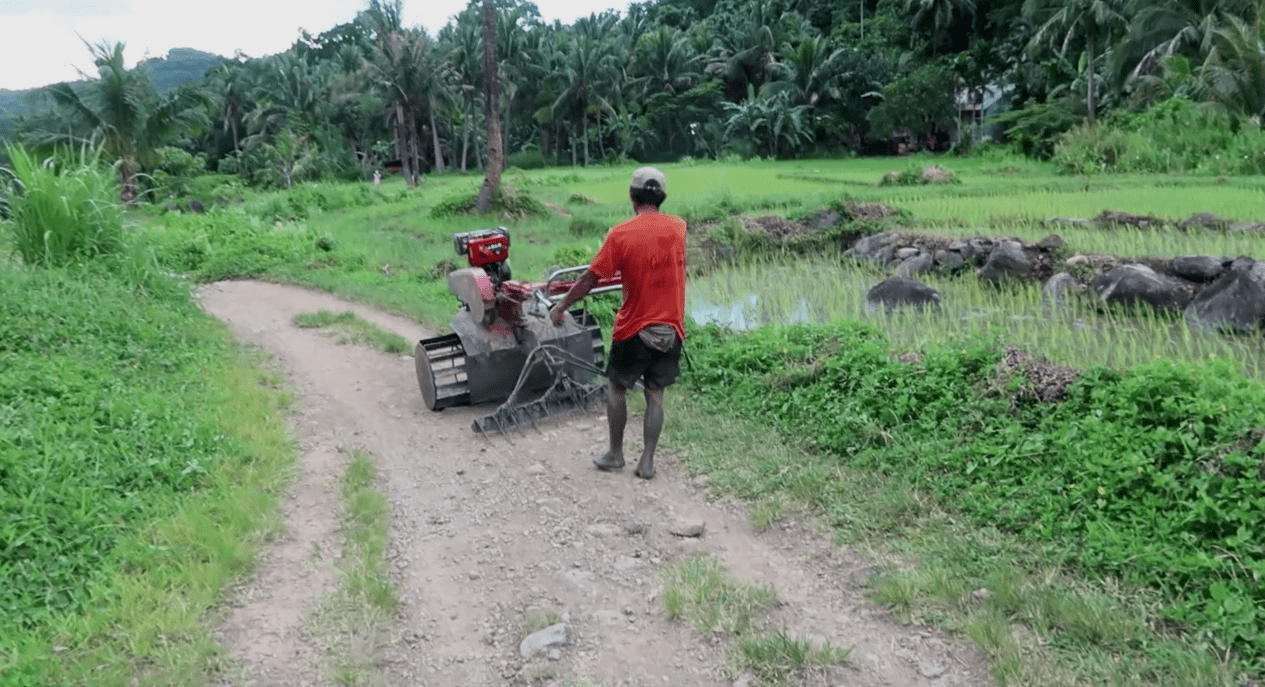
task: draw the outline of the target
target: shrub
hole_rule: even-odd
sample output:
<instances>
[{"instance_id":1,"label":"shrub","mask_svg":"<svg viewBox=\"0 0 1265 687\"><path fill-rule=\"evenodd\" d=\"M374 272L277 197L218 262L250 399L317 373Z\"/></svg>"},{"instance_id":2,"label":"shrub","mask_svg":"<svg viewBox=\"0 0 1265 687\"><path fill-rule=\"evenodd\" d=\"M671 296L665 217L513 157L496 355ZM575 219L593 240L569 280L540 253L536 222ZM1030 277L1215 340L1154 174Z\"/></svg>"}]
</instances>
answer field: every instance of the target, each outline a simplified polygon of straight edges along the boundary
<instances>
[{"instance_id":1,"label":"shrub","mask_svg":"<svg viewBox=\"0 0 1265 687\"><path fill-rule=\"evenodd\" d=\"M541 203L525 192L516 192L503 187L493 200L491 210L504 217L511 218L542 217L551 215L550 211ZM461 215L474 214L477 201L477 192L473 194L464 194L451 196L443 200L433 207L430 214L432 218L441 219Z\"/></svg>"},{"instance_id":2,"label":"shrub","mask_svg":"<svg viewBox=\"0 0 1265 687\"><path fill-rule=\"evenodd\" d=\"M1062 135L1055 149L1054 160L1060 172L1075 174L1102 172L1137 173L1189 173L1257 175L1265 172L1265 132L1253 125L1242 128L1224 112L1194 103L1182 96L1175 96L1139 113L1118 112L1106 117L1097 127L1077 126Z\"/></svg>"},{"instance_id":3,"label":"shrub","mask_svg":"<svg viewBox=\"0 0 1265 687\"><path fill-rule=\"evenodd\" d=\"M996 125L1002 127L1008 141L1026 156L1038 159L1048 159L1053 156L1059 137L1082 121L1082 117L1072 111L1070 107L1065 101L1058 100L1038 105L1030 101L1023 109L1015 110L998 115L991 121Z\"/></svg>"},{"instance_id":4,"label":"shrub","mask_svg":"<svg viewBox=\"0 0 1265 687\"><path fill-rule=\"evenodd\" d=\"M236 175L240 173L241 169L241 165L237 154L230 154L220 159L217 164L217 170L219 174L230 175Z\"/></svg>"},{"instance_id":5,"label":"shrub","mask_svg":"<svg viewBox=\"0 0 1265 687\"><path fill-rule=\"evenodd\" d=\"M1265 531L1265 501L1260 484L1265 447L1265 383L1239 375L1227 361L1196 365L1159 361L1121 372L1103 368L1088 370L1066 388L1064 401L1015 405L1005 393L994 392L1002 349L987 339L928 348L916 368L892 357L883 334L869 325L843 321L834 325L769 328L738 335L712 327L692 330L691 390L724 408L740 407L826 455L898 480L899 486L922 490L941 505L982 526L995 527L1063 556L1049 562L1159 590L1167 601L1167 615L1226 655L1231 650L1251 660L1265 655L1265 588L1257 581L1265 571L1265 552L1256 533Z\"/></svg>"},{"instance_id":6,"label":"shrub","mask_svg":"<svg viewBox=\"0 0 1265 687\"><path fill-rule=\"evenodd\" d=\"M99 164L99 158L85 149L65 153L62 158L50 158L40 162L22 147L9 146L7 150L12 167L0 171L12 191L9 201L9 217L3 222L12 244L26 265L55 266L122 252L124 245L122 214L118 201L119 189L113 173Z\"/></svg>"}]
</instances>

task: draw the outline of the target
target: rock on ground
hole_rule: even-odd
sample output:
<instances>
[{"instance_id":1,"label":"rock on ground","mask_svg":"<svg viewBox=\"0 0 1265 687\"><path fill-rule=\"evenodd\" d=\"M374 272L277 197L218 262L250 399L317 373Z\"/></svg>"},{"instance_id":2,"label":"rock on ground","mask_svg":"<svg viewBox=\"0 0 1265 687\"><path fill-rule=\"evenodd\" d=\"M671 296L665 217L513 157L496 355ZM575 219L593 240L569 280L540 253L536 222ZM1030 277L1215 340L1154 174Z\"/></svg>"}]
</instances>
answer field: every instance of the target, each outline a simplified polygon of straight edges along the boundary
<instances>
[{"instance_id":1,"label":"rock on ground","mask_svg":"<svg viewBox=\"0 0 1265 687\"><path fill-rule=\"evenodd\" d=\"M1042 289L1042 301L1044 305L1060 306L1065 305L1071 296L1081 293L1084 289L1080 284L1070 273L1060 272L1047 280Z\"/></svg>"},{"instance_id":2,"label":"rock on ground","mask_svg":"<svg viewBox=\"0 0 1265 687\"><path fill-rule=\"evenodd\" d=\"M932 288L913 279L895 275L871 288L866 297L867 305L872 309L877 309L880 305L889 312L898 308L908 306L920 310L929 307L936 309L940 307L941 295Z\"/></svg>"},{"instance_id":3,"label":"rock on ground","mask_svg":"<svg viewBox=\"0 0 1265 687\"><path fill-rule=\"evenodd\" d=\"M991 251L985 264L979 271L979 276L985 280L996 281L1009 277L1015 277L1020 278L1028 276L1031 272L1031 264L1024 250L1023 244L1018 241L1004 241Z\"/></svg>"},{"instance_id":4,"label":"rock on ground","mask_svg":"<svg viewBox=\"0 0 1265 687\"><path fill-rule=\"evenodd\" d=\"M1255 261L1250 258L1239 258L1232 263L1228 271L1210 286L1204 289L1190 302L1185 311L1185 316L1191 324L1206 328L1244 333L1259 333L1265 323L1265 263Z\"/></svg>"},{"instance_id":5,"label":"rock on ground","mask_svg":"<svg viewBox=\"0 0 1265 687\"><path fill-rule=\"evenodd\" d=\"M1091 286L1106 302L1124 304L1147 303L1154 307L1162 309L1183 309L1191 300L1192 294L1185 286L1173 278L1162 275L1144 265L1126 264L1115 268L1094 280Z\"/></svg>"},{"instance_id":6,"label":"rock on ground","mask_svg":"<svg viewBox=\"0 0 1265 687\"><path fill-rule=\"evenodd\" d=\"M550 649L571 645L571 630L565 623L557 623L528 635L520 642L519 651L521 658L529 659Z\"/></svg>"},{"instance_id":7,"label":"rock on ground","mask_svg":"<svg viewBox=\"0 0 1265 687\"><path fill-rule=\"evenodd\" d=\"M1208 256L1183 256L1171 260L1169 264L1169 270L1174 276L1196 282L1203 283L1212 282L1223 273L1225 268L1223 260Z\"/></svg>"}]
</instances>

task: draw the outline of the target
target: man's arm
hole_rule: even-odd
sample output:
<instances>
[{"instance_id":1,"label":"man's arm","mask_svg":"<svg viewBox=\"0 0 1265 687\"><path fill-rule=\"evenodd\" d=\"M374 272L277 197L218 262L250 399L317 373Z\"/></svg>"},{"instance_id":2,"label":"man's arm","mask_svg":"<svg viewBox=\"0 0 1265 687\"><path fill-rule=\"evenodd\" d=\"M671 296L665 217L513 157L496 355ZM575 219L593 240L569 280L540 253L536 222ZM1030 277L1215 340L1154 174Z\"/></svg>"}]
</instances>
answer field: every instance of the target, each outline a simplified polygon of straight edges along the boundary
<instances>
[{"instance_id":1,"label":"man's arm","mask_svg":"<svg viewBox=\"0 0 1265 687\"><path fill-rule=\"evenodd\" d=\"M550 309L550 317L555 325L560 325L564 319L568 308L574 303L585 297L598 283L599 277L590 270L586 270L563 298Z\"/></svg>"}]
</instances>

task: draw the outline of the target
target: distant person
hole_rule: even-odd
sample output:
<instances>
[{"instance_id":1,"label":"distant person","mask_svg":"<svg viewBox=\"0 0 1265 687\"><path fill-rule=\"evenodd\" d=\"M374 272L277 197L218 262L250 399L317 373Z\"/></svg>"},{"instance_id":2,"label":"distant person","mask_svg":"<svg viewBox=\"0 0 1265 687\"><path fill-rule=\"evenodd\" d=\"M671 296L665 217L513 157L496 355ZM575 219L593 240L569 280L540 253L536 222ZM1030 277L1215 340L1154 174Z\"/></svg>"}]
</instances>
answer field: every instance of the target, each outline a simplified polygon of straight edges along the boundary
<instances>
[{"instance_id":1,"label":"distant person","mask_svg":"<svg viewBox=\"0 0 1265 687\"><path fill-rule=\"evenodd\" d=\"M601 279L620 274L623 287L623 302L616 316L606 374L609 380L608 415L610 449L593 459L600 470L616 470L624 467L623 438L627 418L626 392L641 380L645 390L644 447L635 474L642 479L654 478L654 455L664 422L663 393L678 377L683 344L686 272L686 221L659 211L667 196L665 174L649 166L634 171L629 192L635 217L612 228L590 266L573 287L549 312L553 323L561 325L570 306L585 296Z\"/></svg>"},{"instance_id":2,"label":"distant person","mask_svg":"<svg viewBox=\"0 0 1265 687\"><path fill-rule=\"evenodd\" d=\"M375 169L373 175L373 184L376 186L380 185L382 178L381 171Z\"/></svg>"}]
</instances>

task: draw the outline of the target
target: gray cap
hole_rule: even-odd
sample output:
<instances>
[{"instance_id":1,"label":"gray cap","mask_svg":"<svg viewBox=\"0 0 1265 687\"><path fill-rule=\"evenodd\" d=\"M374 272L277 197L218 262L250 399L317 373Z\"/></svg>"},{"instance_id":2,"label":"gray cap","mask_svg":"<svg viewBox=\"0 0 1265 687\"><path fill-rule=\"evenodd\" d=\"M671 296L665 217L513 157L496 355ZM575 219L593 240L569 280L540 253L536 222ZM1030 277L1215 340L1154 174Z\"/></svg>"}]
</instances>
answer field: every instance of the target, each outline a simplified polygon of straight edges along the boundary
<instances>
[{"instance_id":1,"label":"gray cap","mask_svg":"<svg viewBox=\"0 0 1265 687\"><path fill-rule=\"evenodd\" d=\"M662 172L655 168L646 166L635 170L632 176L631 185L631 189L636 189L655 190L666 193L666 178Z\"/></svg>"}]
</instances>

